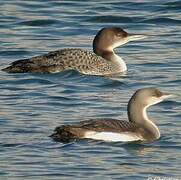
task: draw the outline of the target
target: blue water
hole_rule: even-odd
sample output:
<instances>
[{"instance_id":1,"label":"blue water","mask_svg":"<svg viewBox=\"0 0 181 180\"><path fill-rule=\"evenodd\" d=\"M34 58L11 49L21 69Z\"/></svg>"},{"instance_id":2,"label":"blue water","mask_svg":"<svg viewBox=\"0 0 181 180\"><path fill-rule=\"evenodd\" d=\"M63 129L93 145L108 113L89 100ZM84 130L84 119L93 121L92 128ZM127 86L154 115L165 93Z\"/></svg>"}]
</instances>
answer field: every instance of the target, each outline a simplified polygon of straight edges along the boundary
<instances>
[{"instance_id":1,"label":"blue water","mask_svg":"<svg viewBox=\"0 0 181 180\"><path fill-rule=\"evenodd\" d=\"M153 1L149 0L121 1L116 0L104 1L75 1L41 0L37 1L19 0L0 0L0 68L4 67L14 60L30 57L66 47L78 47L92 50L92 39L99 29L106 26L119 26L133 33L146 33L154 36L141 41L133 42L117 49L117 53L127 62L129 71L124 77L111 78L82 75L73 71L56 74L9 74L0 71L0 179L15 179L19 180L30 179L55 179L59 180L70 179L108 179L139 180L154 177L181 178L181 108L181 63L180 46L181 28L181 2L177 0L159 0ZM157 87L162 90L175 94L175 98L170 99L149 109L149 117L159 126L162 136L159 140L149 144L141 144L108 143L96 141L81 141L65 144L54 142L49 136L56 126L88 119L109 117L127 120L126 106L130 97L136 89L151 86Z\"/></svg>"}]
</instances>

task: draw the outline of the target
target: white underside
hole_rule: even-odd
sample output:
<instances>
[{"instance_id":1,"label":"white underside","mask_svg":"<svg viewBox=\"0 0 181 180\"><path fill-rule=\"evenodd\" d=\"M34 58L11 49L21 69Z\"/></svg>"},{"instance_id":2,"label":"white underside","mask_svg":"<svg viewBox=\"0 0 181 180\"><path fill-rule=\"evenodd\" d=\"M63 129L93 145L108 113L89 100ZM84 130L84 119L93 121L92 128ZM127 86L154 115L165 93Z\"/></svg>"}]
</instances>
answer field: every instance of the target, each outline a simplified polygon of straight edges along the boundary
<instances>
[{"instance_id":1,"label":"white underside","mask_svg":"<svg viewBox=\"0 0 181 180\"><path fill-rule=\"evenodd\" d=\"M99 140L107 141L112 142L128 142L141 140L141 138L139 136L134 133L125 132L123 133L105 132L98 132L92 131L88 131L87 133L86 131L84 138Z\"/></svg>"}]
</instances>

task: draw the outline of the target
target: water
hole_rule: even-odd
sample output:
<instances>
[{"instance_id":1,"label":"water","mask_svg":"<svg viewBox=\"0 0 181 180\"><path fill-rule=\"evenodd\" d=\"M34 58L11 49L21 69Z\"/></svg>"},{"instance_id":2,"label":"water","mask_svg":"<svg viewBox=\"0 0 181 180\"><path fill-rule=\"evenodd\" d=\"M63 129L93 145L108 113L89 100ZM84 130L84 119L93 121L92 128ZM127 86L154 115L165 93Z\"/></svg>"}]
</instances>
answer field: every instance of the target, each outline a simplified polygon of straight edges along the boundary
<instances>
[{"instance_id":1,"label":"water","mask_svg":"<svg viewBox=\"0 0 181 180\"><path fill-rule=\"evenodd\" d=\"M128 64L128 74L123 77L111 78L82 75L73 71L56 74L8 74L4 72L0 72L0 155L0 179L62 179L131 179L146 179L157 176L164 177L181 178L181 139L181 124L180 120L181 116L181 92L180 40L181 4L178 0L153 1L149 0L141 1L119 1L115 0L107 1L60 1L56 0L46 1L23 1L1 0L0 12L0 63L2 68L12 61L45 53L54 50L67 47L78 47L92 50L91 42L94 36L99 29L106 26L120 26L132 33L146 33L154 36L141 41L130 43L116 50ZM177 96L149 109L149 115L159 127L162 135L161 139L152 143L142 145L118 143L108 143L96 141L81 141L68 144L57 143L48 137L56 126L88 119L109 117L127 119L126 106L131 95L136 89L151 86L158 87L162 90L173 93Z\"/></svg>"}]
</instances>

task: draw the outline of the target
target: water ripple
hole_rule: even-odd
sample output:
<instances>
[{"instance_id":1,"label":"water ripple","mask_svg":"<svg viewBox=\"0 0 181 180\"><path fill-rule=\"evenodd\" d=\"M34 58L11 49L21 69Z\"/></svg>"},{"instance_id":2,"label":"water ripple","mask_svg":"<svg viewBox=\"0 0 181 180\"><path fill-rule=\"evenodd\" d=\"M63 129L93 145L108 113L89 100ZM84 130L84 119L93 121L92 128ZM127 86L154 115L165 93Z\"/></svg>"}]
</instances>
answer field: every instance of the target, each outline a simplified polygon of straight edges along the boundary
<instances>
[{"instance_id":1,"label":"water ripple","mask_svg":"<svg viewBox=\"0 0 181 180\"><path fill-rule=\"evenodd\" d=\"M17 23L18 26L49 26L60 22L56 21L58 20L48 19L41 19L37 20L25 21Z\"/></svg>"}]
</instances>

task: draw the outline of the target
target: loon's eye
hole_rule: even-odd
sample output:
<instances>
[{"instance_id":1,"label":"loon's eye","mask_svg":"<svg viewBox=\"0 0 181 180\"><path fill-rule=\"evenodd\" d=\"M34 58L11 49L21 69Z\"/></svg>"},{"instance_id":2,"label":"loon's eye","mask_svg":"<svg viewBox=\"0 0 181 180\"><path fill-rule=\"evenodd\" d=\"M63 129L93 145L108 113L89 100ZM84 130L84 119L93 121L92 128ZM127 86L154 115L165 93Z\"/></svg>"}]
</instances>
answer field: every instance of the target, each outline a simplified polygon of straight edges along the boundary
<instances>
[{"instance_id":1,"label":"loon's eye","mask_svg":"<svg viewBox=\"0 0 181 180\"><path fill-rule=\"evenodd\" d=\"M118 37L122 37L122 34L121 33L117 33L117 34Z\"/></svg>"},{"instance_id":2,"label":"loon's eye","mask_svg":"<svg viewBox=\"0 0 181 180\"><path fill-rule=\"evenodd\" d=\"M158 98L162 96L164 94L162 92L156 89L154 93L154 96L158 97Z\"/></svg>"}]
</instances>

